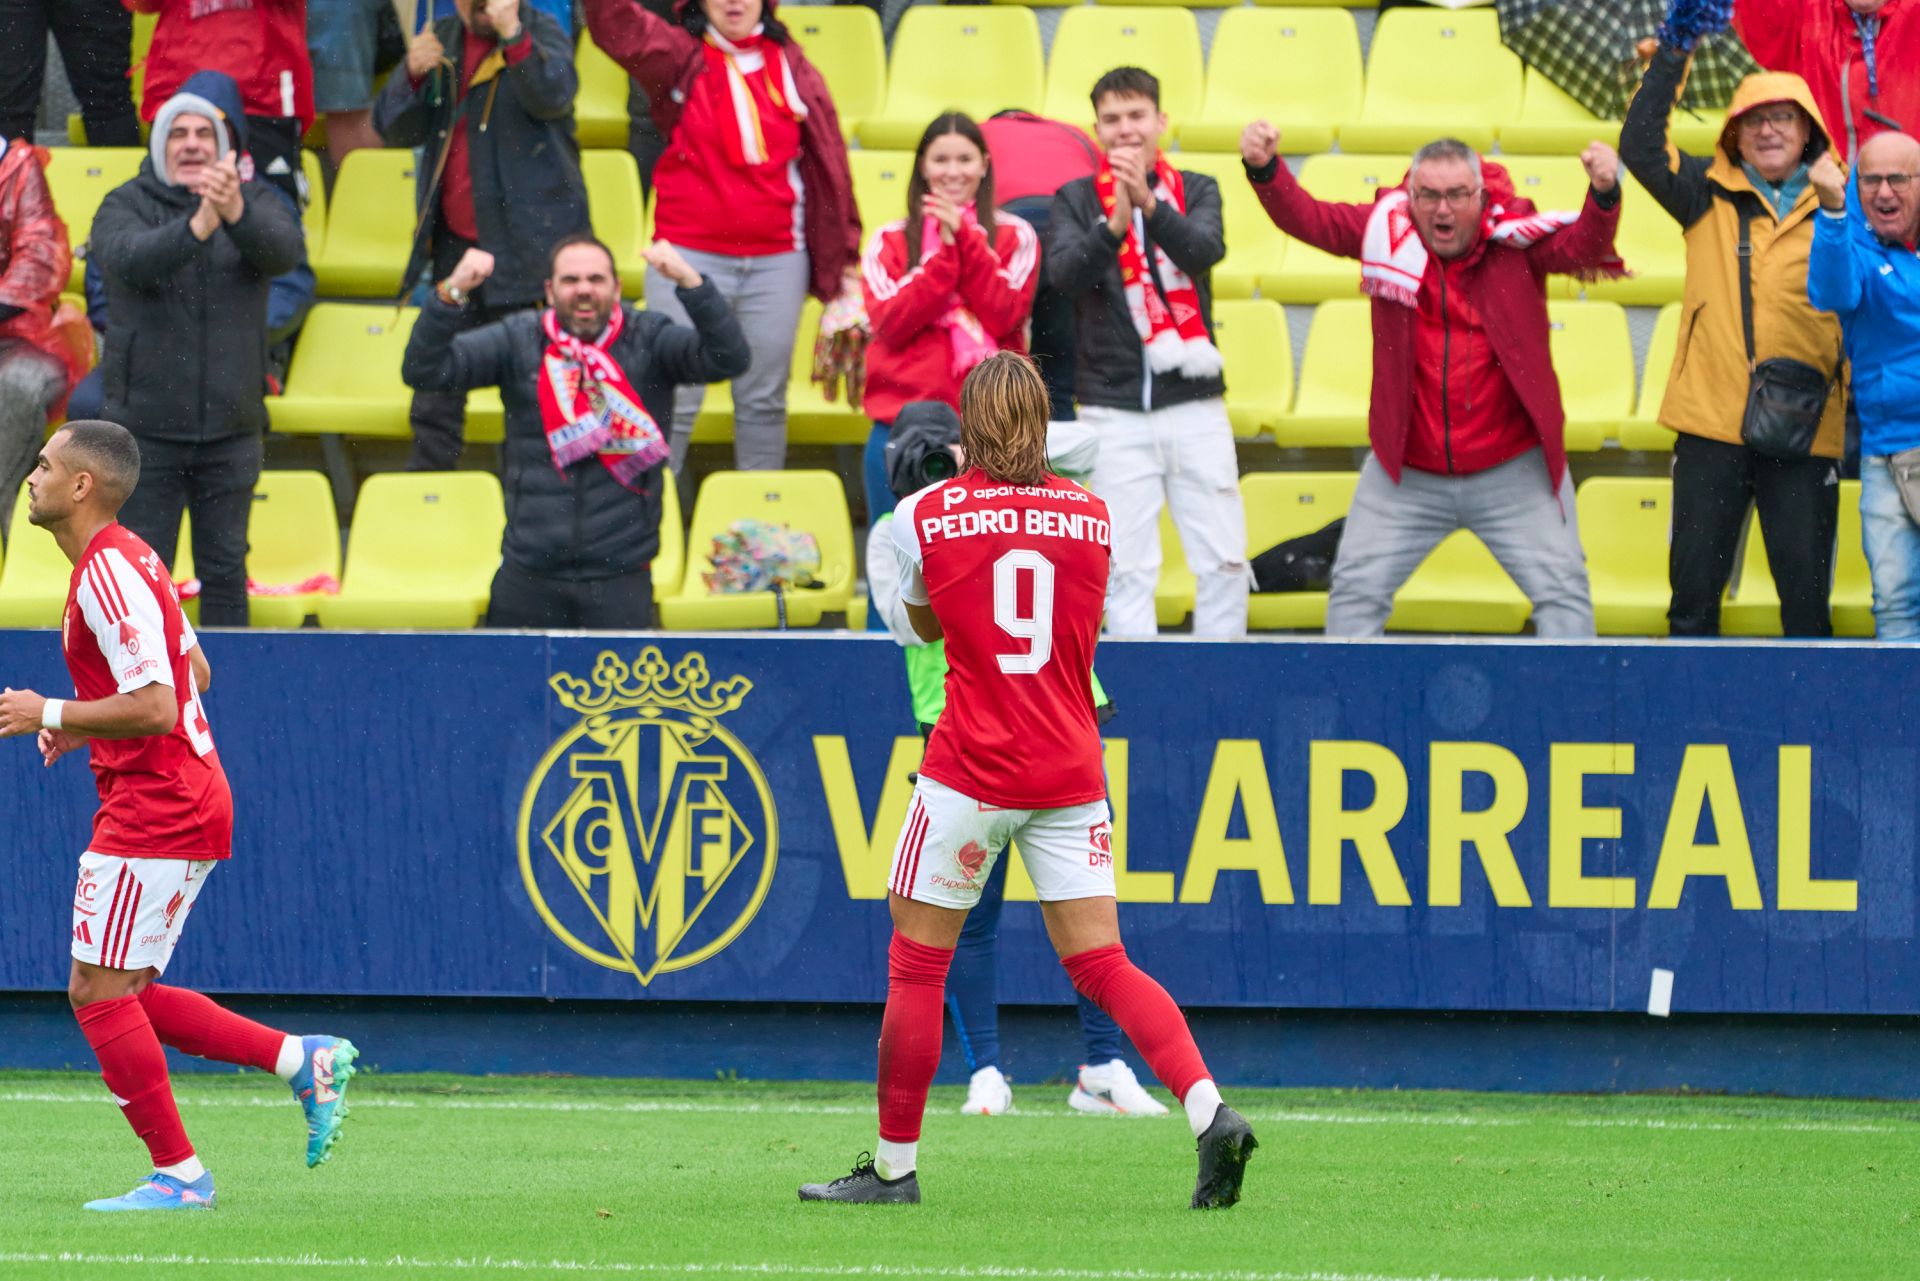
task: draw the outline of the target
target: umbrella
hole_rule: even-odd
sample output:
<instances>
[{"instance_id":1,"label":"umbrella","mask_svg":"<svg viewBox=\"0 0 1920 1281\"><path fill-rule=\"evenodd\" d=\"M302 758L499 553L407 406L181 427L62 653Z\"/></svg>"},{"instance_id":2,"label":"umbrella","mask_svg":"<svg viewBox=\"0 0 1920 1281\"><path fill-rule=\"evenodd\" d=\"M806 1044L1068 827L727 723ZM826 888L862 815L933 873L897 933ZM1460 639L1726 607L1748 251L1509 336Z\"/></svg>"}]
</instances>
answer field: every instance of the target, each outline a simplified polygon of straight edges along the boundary
<instances>
[{"instance_id":1,"label":"umbrella","mask_svg":"<svg viewBox=\"0 0 1920 1281\"><path fill-rule=\"evenodd\" d=\"M1621 119L1641 76L1636 44L1654 35L1667 15L1664 0L1496 0L1502 42L1602 119ZM1726 108L1741 80L1760 70L1736 35L1725 29L1698 40L1681 107L1695 111Z\"/></svg>"}]
</instances>

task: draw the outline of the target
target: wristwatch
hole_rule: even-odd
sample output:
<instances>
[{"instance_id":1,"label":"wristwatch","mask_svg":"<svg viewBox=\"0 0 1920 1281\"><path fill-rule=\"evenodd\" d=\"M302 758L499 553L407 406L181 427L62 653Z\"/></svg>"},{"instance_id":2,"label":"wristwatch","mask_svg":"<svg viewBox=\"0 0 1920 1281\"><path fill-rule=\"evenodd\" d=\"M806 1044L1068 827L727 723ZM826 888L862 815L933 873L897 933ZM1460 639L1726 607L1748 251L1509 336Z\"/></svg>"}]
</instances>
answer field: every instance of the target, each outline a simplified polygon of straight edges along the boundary
<instances>
[{"instance_id":1,"label":"wristwatch","mask_svg":"<svg viewBox=\"0 0 1920 1281\"><path fill-rule=\"evenodd\" d=\"M468 292L446 282L441 282L436 288L436 295L444 302L455 307L464 307L468 302Z\"/></svg>"}]
</instances>

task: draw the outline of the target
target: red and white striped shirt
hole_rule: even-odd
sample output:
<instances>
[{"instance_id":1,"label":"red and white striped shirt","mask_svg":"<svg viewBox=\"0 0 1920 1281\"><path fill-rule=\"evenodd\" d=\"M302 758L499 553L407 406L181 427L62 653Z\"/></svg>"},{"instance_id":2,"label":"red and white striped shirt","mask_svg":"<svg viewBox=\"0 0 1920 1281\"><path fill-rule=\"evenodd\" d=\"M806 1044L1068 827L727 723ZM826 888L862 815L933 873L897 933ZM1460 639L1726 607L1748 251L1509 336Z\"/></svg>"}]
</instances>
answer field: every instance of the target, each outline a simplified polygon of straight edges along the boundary
<instances>
[{"instance_id":1,"label":"red and white striped shirt","mask_svg":"<svg viewBox=\"0 0 1920 1281\"><path fill-rule=\"evenodd\" d=\"M181 608L170 574L154 552L134 534L116 522L95 535L73 571L62 631L63 651L79 700L97 700L158 683L172 689L179 713L171 730L158 736L126 739L89 739L89 750L100 799L90 851L134 858L225 859L231 854L232 801L187 657L198 641Z\"/></svg>"}]
</instances>

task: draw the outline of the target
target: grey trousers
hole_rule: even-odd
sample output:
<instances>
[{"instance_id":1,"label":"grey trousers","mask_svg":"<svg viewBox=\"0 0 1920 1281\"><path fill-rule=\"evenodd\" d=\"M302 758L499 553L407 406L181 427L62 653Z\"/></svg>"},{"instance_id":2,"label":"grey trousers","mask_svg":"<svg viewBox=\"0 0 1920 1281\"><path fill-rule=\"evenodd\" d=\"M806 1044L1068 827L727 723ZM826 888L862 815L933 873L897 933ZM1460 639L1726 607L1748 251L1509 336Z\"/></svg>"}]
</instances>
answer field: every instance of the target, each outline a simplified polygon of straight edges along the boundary
<instances>
[{"instance_id":1,"label":"grey trousers","mask_svg":"<svg viewBox=\"0 0 1920 1281\"><path fill-rule=\"evenodd\" d=\"M1465 528L1479 537L1532 603L1536 633L1543 638L1593 638L1595 625L1582 545L1575 520L1574 491L1570 476L1563 476L1557 495L1549 482L1543 452L1537 448L1496 467L1466 476L1444 476L1406 468L1397 486L1370 453L1363 465L1332 574L1326 626L1327 635L1353 637L1383 634L1396 592L1446 535Z\"/></svg>"},{"instance_id":2,"label":"grey trousers","mask_svg":"<svg viewBox=\"0 0 1920 1281\"><path fill-rule=\"evenodd\" d=\"M786 457L786 403L789 372L802 307L807 296L811 260L805 251L754 257L725 256L681 248L680 253L702 276L713 282L730 305L753 353L748 371L732 381L735 466L742 470L783 469ZM682 474L694 423L707 389L701 385L683 385L676 390L669 459L676 475ZM678 323L691 324L671 282L649 266L645 280L646 307Z\"/></svg>"},{"instance_id":3,"label":"grey trousers","mask_svg":"<svg viewBox=\"0 0 1920 1281\"><path fill-rule=\"evenodd\" d=\"M66 372L58 362L23 343L0 344L0 539L6 538L16 498L29 474L33 471L45 437L48 410L65 388Z\"/></svg>"}]
</instances>

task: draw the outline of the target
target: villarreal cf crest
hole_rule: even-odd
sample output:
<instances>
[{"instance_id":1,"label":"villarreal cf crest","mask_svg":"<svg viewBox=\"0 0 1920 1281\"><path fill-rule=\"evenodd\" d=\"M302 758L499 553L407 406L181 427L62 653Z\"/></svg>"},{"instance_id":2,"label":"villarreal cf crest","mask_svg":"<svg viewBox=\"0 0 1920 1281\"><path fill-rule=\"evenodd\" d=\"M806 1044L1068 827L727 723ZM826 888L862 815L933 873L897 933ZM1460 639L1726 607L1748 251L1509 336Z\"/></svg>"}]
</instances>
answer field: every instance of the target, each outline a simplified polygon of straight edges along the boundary
<instances>
[{"instance_id":1,"label":"villarreal cf crest","mask_svg":"<svg viewBox=\"0 0 1920 1281\"><path fill-rule=\"evenodd\" d=\"M630 665L613 652L601 652L588 680L559 672L550 681L559 703L582 718L546 752L524 794L518 825L519 861L526 888L544 921L571 950L601 966L629 973L644 987L660 975L696 966L726 948L747 928L766 897L775 869L779 832L771 792L759 765L720 719L741 706L753 687L744 676L713 682L702 656L692 652L671 667L657 647L647 646Z\"/></svg>"}]
</instances>

